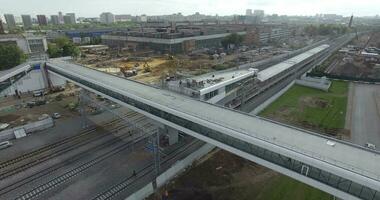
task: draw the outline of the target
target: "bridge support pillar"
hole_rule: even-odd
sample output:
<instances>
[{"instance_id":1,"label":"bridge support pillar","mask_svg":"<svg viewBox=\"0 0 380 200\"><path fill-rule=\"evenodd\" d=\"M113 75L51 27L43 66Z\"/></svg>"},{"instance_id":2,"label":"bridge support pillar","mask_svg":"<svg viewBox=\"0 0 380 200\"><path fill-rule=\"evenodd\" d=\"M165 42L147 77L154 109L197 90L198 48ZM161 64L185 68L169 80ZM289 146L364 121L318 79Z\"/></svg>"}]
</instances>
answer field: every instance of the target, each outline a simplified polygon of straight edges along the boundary
<instances>
[{"instance_id":1,"label":"bridge support pillar","mask_svg":"<svg viewBox=\"0 0 380 200\"><path fill-rule=\"evenodd\" d=\"M159 130L161 135L166 135L168 138L168 145L172 145L177 143L179 139L179 135L178 130L175 129L169 126L161 124L163 125L159 126Z\"/></svg>"}]
</instances>

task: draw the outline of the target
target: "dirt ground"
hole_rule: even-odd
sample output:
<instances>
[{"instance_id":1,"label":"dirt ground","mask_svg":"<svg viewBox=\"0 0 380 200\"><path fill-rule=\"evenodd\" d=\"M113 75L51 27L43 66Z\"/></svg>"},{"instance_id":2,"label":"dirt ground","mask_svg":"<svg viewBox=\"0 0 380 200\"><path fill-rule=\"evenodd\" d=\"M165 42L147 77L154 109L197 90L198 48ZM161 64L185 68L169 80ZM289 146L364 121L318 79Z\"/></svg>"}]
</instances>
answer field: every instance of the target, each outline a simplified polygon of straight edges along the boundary
<instances>
[{"instance_id":1,"label":"dirt ground","mask_svg":"<svg viewBox=\"0 0 380 200\"><path fill-rule=\"evenodd\" d=\"M30 107L26 106L27 102L38 100L42 100L42 97L34 98L31 94L27 95L23 95L21 99L17 99L14 97L10 97L4 98L0 100L0 123L8 123L12 127L23 125L29 122L36 121L44 114L51 115L56 112L61 114L62 118L69 118L78 115L78 111L69 109L69 104L73 103L78 101L78 97L73 90L65 90L65 91L48 95L45 96L46 104L37 106Z\"/></svg>"},{"instance_id":2,"label":"dirt ground","mask_svg":"<svg viewBox=\"0 0 380 200\"><path fill-rule=\"evenodd\" d=\"M262 183L271 178L278 175L277 173L231 154L221 150L213 153L215 154L205 162L200 162L197 166L193 166L191 170L186 172L176 179L168 183L166 187L162 189L163 195L165 190L169 195L168 200L175 199L186 200L203 199L201 200L214 199L231 199L232 192L229 192L235 188L251 185L252 186L256 185L257 187ZM149 200L159 199L152 196Z\"/></svg>"},{"instance_id":3,"label":"dirt ground","mask_svg":"<svg viewBox=\"0 0 380 200\"><path fill-rule=\"evenodd\" d=\"M175 179L170 182L155 195L152 195L147 199L154 200L164 199L169 200L260 200L288 200L286 199L299 200L312 199L314 200L329 199L329 195L320 191L293 180L266 168L222 150L216 150L209 155L207 160L201 160Z\"/></svg>"},{"instance_id":4,"label":"dirt ground","mask_svg":"<svg viewBox=\"0 0 380 200\"><path fill-rule=\"evenodd\" d=\"M117 53L117 56L110 51L96 54L89 53L85 53L86 56L76 61L79 63L98 70L121 76L125 76L123 72L134 70L138 73L132 76L128 76L130 79L149 84L158 84L160 81L169 76L192 76L206 73L217 70L221 70L233 67L245 62L250 62L257 61L271 57L271 56L281 54L281 52L289 50L286 48L276 48L272 47L271 50L258 52L257 50L246 52L234 52L214 60L213 57L207 53L203 53L168 55L157 55L153 53L143 55L139 57L136 57L130 53L126 52Z\"/></svg>"}]
</instances>

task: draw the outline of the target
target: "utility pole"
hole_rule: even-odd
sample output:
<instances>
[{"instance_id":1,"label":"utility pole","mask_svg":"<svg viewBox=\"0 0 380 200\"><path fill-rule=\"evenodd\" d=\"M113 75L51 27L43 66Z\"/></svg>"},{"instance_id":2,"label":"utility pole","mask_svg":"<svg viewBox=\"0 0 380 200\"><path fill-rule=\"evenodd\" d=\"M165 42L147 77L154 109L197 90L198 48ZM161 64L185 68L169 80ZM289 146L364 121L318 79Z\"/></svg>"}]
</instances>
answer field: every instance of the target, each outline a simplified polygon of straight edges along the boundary
<instances>
[{"instance_id":1,"label":"utility pole","mask_svg":"<svg viewBox=\"0 0 380 200\"><path fill-rule=\"evenodd\" d=\"M155 176L153 182L153 187L155 191L157 188L157 178L160 174L160 157L159 142L160 138L159 137L159 131L156 132L156 133L152 135L151 139L153 148L154 160L155 172Z\"/></svg>"},{"instance_id":2,"label":"utility pole","mask_svg":"<svg viewBox=\"0 0 380 200\"><path fill-rule=\"evenodd\" d=\"M81 121L83 130L84 129L88 127L86 111L85 107L87 102L88 102L86 97L87 97L88 94L86 90L82 88L80 91L79 96L78 103L79 101L79 111L81 115Z\"/></svg>"}]
</instances>

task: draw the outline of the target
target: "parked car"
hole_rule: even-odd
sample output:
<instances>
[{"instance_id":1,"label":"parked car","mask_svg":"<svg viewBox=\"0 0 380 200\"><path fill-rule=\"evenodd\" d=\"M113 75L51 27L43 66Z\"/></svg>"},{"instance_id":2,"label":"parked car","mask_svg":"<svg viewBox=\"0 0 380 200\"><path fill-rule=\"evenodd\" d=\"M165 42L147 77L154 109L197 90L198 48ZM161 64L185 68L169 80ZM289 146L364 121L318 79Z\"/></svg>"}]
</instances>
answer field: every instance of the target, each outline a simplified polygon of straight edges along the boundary
<instances>
[{"instance_id":1,"label":"parked car","mask_svg":"<svg viewBox=\"0 0 380 200\"><path fill-rule=\"evenodd\" d=\"M58 113L53 113L52 118L57 119L61 117L62 116Z\"/></svg>"},{"instance_id":2,"label":"parked car","mask_svg":"<svg viewBox=\"0 0 380 200\"><path fill-rule=\"evenodd\" d=\"M48 93L42 90L37 90L39 91L34 91L33 94L34 97L40 97L47 94Z\"/></svg>"},{"instance_id":3,"label":"parked car","mask_svg":"<svg viewBox=\"0 0 380 200\"><path fill-rule=\"evenodd\" d=\"M371 149L376 150L376 146L374 144L370 143L366 143L365 146L367 148Z\"/></svg>"},{"instance_id":4,"label":"parked car","mask_svg":"<svg viewBox=\"0 0 380 200\"><path fill-rule=\"evenodd\" d=\"M0 149L4 149L9 147L13 145L12 143L8 141L3 141L5 142L1 142L0 145Z\"/></svg>"}]
</instances>

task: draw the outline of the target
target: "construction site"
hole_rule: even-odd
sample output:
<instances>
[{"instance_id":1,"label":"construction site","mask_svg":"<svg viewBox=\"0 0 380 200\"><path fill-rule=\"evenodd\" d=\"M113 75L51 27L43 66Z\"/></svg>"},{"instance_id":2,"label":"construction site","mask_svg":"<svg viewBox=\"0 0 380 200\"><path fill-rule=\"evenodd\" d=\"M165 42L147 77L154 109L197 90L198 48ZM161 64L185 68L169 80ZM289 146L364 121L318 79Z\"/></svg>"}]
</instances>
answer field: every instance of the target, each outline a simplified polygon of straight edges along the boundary
<instances>
[{"instance_id":1,"label":"construction site","mask_svg":"<svg viewBox=\"0 0 380 200\"><path fill-rule=\"evenodd\" d=\"M296 28L277 25L258 27L250 25L238 25L234 24L226 25L172 25L170 26L146 27L141 30L131 30L127 32L117 32L102 36L103 45L89 46L82 48L82 56L78 58L77 62L95 69L150 84L157 85L163 80L184 78L199 75L215 71L230 69L248 63L256 62L270 58L274 56L285 55L295 50L300 49L325 38L321 37L309 38L298 33L290 36L291 31L295 32ZM238 34L242 36L242 42L238 47L233 44L228 48L222 47L222 41L232 33ZM174 49L182 49L177 51Z\"/></svg>"},{"instance_id":2,"label":"construction site","mask_svg":"<svg viewBox=\"0 0 380 200\"><path fill-rule=\"evenodd\" d=\"M370 32L358 36L349 44L341 49L318 67L312 72L312 75L318 75L320 76L325 75L338 78L340 77L344 79L352 80L369 81L376 81L380 79L380 33L376 32Z\"/></svg>"}]
</instances>

